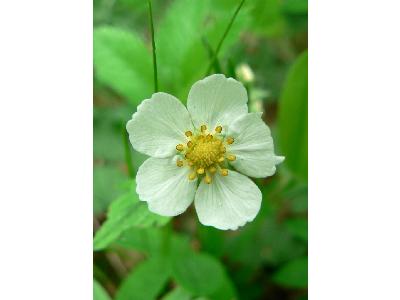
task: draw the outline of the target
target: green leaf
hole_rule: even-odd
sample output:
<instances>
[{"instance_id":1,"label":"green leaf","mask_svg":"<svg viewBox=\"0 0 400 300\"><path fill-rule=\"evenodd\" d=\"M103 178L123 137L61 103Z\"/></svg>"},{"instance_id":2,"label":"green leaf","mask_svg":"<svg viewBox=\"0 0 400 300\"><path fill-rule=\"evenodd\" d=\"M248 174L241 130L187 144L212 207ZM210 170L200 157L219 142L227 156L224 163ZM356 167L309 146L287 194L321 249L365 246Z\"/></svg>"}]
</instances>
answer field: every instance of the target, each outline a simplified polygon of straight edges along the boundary
<instances>
[{"instance_id":1,"label":"green leaf","mask_svg":"<svg viewBox=\"0 0 400 300\"><path fill-rule=\"evenodd\" d=\"M110 296L108 294L104 288L95 280L93 280L93 300L111 300Z\"/></svg>"},{"instance_id":2,"label":"green leaf","mask_svg":"<svg viewBox=\"0 0 400 300\"><path fill-rule=\"evenodd\" d=\"M176 233L171 234L164 229L166 228L131 228L131 229L124 231L116 241L118 245L128 249L134 249L148 255L155 256L167 254L177 256L184 255L191 252L189 240L187 237ZM165 234L168 234L169 239L165 247Z\"/></svg>"},{"instance_id":3,"label":"green leaf","mask_svg":"<svg viewBox=\"0 0 400 300\"><path fill-rule=\"evenodd\" d=\"M130 228L122 233L116 241L117 244L123 247L128 249L132 249L148 254L152 255L161 253L162 245L163 232L158 228Z\"/></svg>"},{"instance_id":4,"label":"green leaf","mask_svg":"<svg viewBox=\"0 0 400 300\"><path fill-rule=\"evenodd\" d=\"M309 240L308 239L308 224L306 219L304 218L297 218L293 219L289 219L285 221L285 224L288 230L295 236L305 241Z\"/></svg>"},{"instance_id":5,"label":"green leaf","mask_svg":"<svg viewBox=\"0 0 400 300\"><path fill-rule=\"evenodd\" d=\"M127 177L119 170L115 167L111 166L96 166L93 171L94 196L93 203L94 213L99 213L105 211L111 202L117 197L122 194L123 189L121 184Z\"/></svg>"},{"instance_id":6,"label":"green leaf","mask_svg":"<svg viewBox=\"0 0 400 300\"><path fill-rule=\"evenodd\" d=\"M224 235L222 231L208 226L199 226L199 237L201 242L202 248L202 250L211 254L214 256L219 257L223 254L224 240Z\"/></svg>"},{"instance_id":7,"label":"green leaf","mask_svg":"<svg viewBox=\"0 0 400 300\"><path fill-rule=\"evenodd\" d=\"M236 291L234 286L232 282L225 273L223 279L222 283L217 290L210 294L209 298L212 299L225 300L229 300L238 299L236 295Z\"/></svg>"},{"instance_id":8,"label":"green leaf","mask_svg":"<svg viewBox=\"0 0 400 300\"><path fill-rule=\"evenodd\" d=\"M195 81L203 78L209 63L209 56L208 51L204 44L204 40L207 40L213 50L215 50L218 42L222 35L237 5L236 1L232 7L232 14L226 12L228 10L217 10L213 1L209 0L196 1L186 0L176 0L169 6L164 18L159 24L156 23L155 35L157 47L157 55L159 65L160 89L177 96L183 102L185 102L190 88ZM235 21L220 51L219 59L221 59L234 43L238 41L240 36L239 34L243 29L246 23L246 12L242 10Z\"/></svg>"},{"instance_id":9,"label":"green leaf","mask_svg":"<svg viewBox=\"0 0 400 300\"><path fill-rule=\"evenodd\" d=\"M115 299L118 300L151 300L156 299L166 284L170 276L170 269L164 259L160 258L153 258L138 264L140 265L134 267L132 272L128 275L121 285L117 292Z\"/></svg>"},{"instance_id":10,"label":"green leaf","mask_svg":"<svg viewBox=\"0 0 400 300\"><path fill-rule=\"evenodd\" d=\"M228 241L225 251L225 255L229 256L230 260L241 263L249 268L257 268L260 264L264 263L271 266L277 266L282 263L305 255L307 248L306 244L302 241L296 240L286 227L279 223L270 216L258 224L258 222L247 225L241 230L240 234ZM230 250L235 248L235 251Z\"/></svg>"},{"instance_id":11,"label":"green leaf","mask_svg":"<svg viewBox=\"0 0 400 300\"><path fill-rule=\"evenodd\" d=\"M104 98L100 102L99 106L94 105L93 111L94 127L101 125L111 127L117 130L126 125L126 121L130 119L135 108L135 106L125 103L114 102L110 100L109 104L106 99L112 98L112 96L109 96L106 91L100 89L98 93ZM102 103L103 100L106 103ZM105 95L101 94L105 93Z\"/></svg>"},{"instance_id":12,"label":"green leaf","mask_svg":"<svg viewBox=\"0 0 400 300\"><path fill-rule=\"evenodd\" d=\"M159 25L155 35L156 36L157 52L159 65L164 67L160 68L160 89L178 96L185 103L189 86L199 77L202 72L205 72L204 67L196 70L200 63L203 67L208 59L207 53L201 42L200 29L202 26L204 17L207 11L208 1L198 1L178 0L173 2L166 12L166 15Z\"/></svg>"},{"instance_id":13,"label":"green leaf","mask_svg":"<svg viewBox=\"0 0 400 300\"><path fill-rule=\"evenodd\" d=\"M95 76L101 82L107 85L119 94L127 99L133 104L137 105L144 99L150 96L152 92L152 65L150 53L141 39L138 34L107 26L95 29L94 34L93 52L94 58Z\"/></svg>"},{"instance_id":14,"label":"green leaf","mask_svg":"<svg viewBox=\"0 0 400 300\"><path fill-rule=\"evenodd\" d=\"M297 288L306 288L308 283L308 274L307 269L308 265L308 261L307 257L304 257L291 261L283 266L274 274L273 279L274 282L281 285L286 287Z\"/></svg>"},{"instance_id":15,"label":"green leaf","mask_svg":"<svg viewBox=\"0 0 400 300\"><path fill-rule=\"evenodd\" d=\"M279 115L278 119L279 133L279 142L281 150L281 154L286 157L285 163L297 177L303 180L307 180L308 174L308 108L308 83L307 52L304 52L295 62L289 72L281 97L279 105Z\"/></svg>"},{"instance_id":16,"label":"green leaf","mask_svg":"<svg viewBox=\"0 0 400 300\"><path fill-rule=\"evenodd\" d=\"M271 220L267 220L264 225L261 232L258 233L264 236L262 242L260 242L262 246L261 255L260 255L264 262L275 266L280 264L283 262L302 256L307 252L307 246L304 242L296 240L290 232L283 225Z\"/></svg>"},{"instance_id":17,"label":"green leaf","mask_svg":"<svg viewBox=\"0 0 400 300\"><path fill-rule=\"evenodd\" d=\"M137 194L131 191L113 202L110 207L106 221L96 233L94 240L94 250L99 250L104 248L114 241L126 230L133 227L139 227L144 228L152 226L160 226L166 224L170 218L157 215L150 212L147 207L146 203L139 201Z\"/></svg>"},{"instance_id":18,"label":"green leaf","mask_svg":"<svg viewBox=\"0 0 400 300\"><path fill-rule=\"evenodd\" d=\"M124 152L122 140L121 135L121 130L117 130L113 128L107 124L100 124L94 127L93 138L93 153L94 159L102 159L110 161L121 161L123 158Z\"/></svg>"},{"instance_id":19,"label":"green leaf","mask_svg":"<svg viewBox=\"0 0 400 300\"><path fill-rule=\"evenodd\" d=\"M161 299L164 300L190 300L192 299L192 295L187 291L181 287L178 287L176 288L167 294Z\"/></svg>"},{"instance_id":20,"label":"green leaf","mask_svg":"<svg viewBox=\"0 0 400 300\"><path fill-rule=\"evenodd\" d=\"M203 295L201 296L209 295L217 291L218 288L222 286L224 279L224 269L220 262L210 255L204 254L192 253L189 255L177 256L173 258L173 276L180 285L196 295Z\"/></svg>"},{"instance_id":21,"label":"green leaf","mask_svg":"<svg viewBox=\"0 0 400 300\"><path fill-rule=\"evenodd\" d=\"M287 13L294 14L307 14L308 10L308 0L284 0L282 4L282 10Z\"/></svg>"},{"instance_id":22,"label":"green leaf","mask_svg":"<svg viewBox=\"0 0 400 300\"><path fill-rule=\"evenodd\" d=\"M252 27L255 32L262 34L268 37L274 37L283 35L285 31L285 20L282 14L280 4L281 6L281 0L255 0L251 2L252 23Z\"/></svg>"}]
</instances>

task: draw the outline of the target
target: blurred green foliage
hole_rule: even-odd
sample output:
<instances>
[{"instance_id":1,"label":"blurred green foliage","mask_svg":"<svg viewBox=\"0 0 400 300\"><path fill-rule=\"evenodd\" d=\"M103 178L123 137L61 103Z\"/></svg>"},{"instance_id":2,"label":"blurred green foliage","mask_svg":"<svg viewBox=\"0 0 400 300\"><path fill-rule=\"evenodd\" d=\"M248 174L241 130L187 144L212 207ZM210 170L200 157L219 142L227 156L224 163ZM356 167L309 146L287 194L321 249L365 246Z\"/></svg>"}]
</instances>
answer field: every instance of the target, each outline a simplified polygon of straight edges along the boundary
<instances>
[{"instance_id":1,"label":"blurred green foliage","mask_svg":"<svg viewBox=\"0 0 400 300\"><path fill-rule=\"evenodd\" d=\"M288 75L284 88L281 94L279 116L279 135L281 148L287 157L286 161L293 173L304 180L307 180L308 160L308 146L307 131L308 123L307 117L308 105L307 62L307 51L296 60Z\"/></svg>"},{"instance_id":2,"label":"blurred green foliage","mask_svg":"<svg viewBox=\"0 0 400 300\"><path fill-rule=\"evenodd\" d=\"M94 279L93 286L93 298L99 300L109 300L111 299L104 288L95 280Z\"/></svg>"},{"instance_id":3,"label":"blurred green foliage","mask_svg":"<svg viewBox=\"0 0 400 300\"><path fill-rule=\"evenodd\" d=\"M135 185L132 184L133 189L117 199L110 205L107 216L107 219L97 232L94 241L94 250L100 250L116 240L123 232L132 227L137 227L144 228L152 226L159 226L164 225L169 221L169 217L163 217L152 213L147 209L147 205L143 202L140 201L134 189Z\"/></svg>"},{"instance_id":4,"label":"blurred green foliage","mask_svg":"<svg viewBox=\"0 0 400 300\"><path fill-rule=\"evenodd\" d=\"M147 157L123 145L126 141L125 125L142 100L150 97L153 91L153 77L147 0L94 0L94 171L94 299L160 299L173 300L196 299L263 299L307 299L307 36L307 0L260 0L246 1L224 43L213 70L242 80L248 90L250 110L265 111L264 119L271 128L276 146L276 153L287 158L272 178L256 181L263 194L262 208L255 220L234 232L221 231L199 224L193 208L173 219L160 217L148 211L147 205L139 200L135 192L135 182L129 175L126 157L132 157L134 173ZM159 77L159 89L177 96L184 104L191 85L203 77L218 43L239 1L227 0L167 0L153 0L153 6ZM249 66L255 76L243 76L243 64Z\"/></svg>"},{"instance_id":5,"label":"blurred green foliage","mask_svg":"<svg viewBox=\"0 0 400 300\"><path fill-rule=\"evenodd\" d=\"M115 299L119 300L146 299L155 299L167 283L170 273L170 269L167 262L162 258L151 258L140 263L123 281L116 295Z\"/></svg>"}]
</instances>

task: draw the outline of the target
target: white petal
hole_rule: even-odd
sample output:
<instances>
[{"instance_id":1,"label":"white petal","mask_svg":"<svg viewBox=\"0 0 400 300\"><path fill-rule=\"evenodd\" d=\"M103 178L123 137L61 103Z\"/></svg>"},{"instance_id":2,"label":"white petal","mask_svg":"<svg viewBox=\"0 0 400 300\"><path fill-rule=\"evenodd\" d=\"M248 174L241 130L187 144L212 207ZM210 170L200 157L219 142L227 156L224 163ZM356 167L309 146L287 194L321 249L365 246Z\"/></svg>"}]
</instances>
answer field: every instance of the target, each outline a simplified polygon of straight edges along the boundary
<instances>
[{"instance_id":1,"label":"white petal","mask_svg":"<svg viewBox=\"0 0 400 300\"><path fill-rule=\"evenodd\" d=\"M284 160L284 157L276 156L275 157L273 140L270 131L268 127L261 118L261 113L250 113L237 119L229 128L228 135L234 137L234 143L227 148L228 153L236 155L236 160L230 163L237 170L246 175L257 178L261 178L273 175L276 170L275 166Z\"/></svg>"},{"instance_id":2,"label":"white petal","mask_svg":"<svg viewBox=\"0 0 400 300\"><path fill-rule=\"evenodd\" d=\"M260 209L262 197L261 192L257 186L249 178L234 171L229 171L228 176L222 176L216 173L211 184L207 184L202 181L195 195L195 206L199 219L202 224L215 227L224 230L230 229L234 230L248 222L253 220Z\"/></svg>"},{"instance_id":3,"label":"white petal","mask_svg":"<svg viewBox=\"0 0 400 300\"><path fill-rule=\"evenodd\" d=\"M228 125L238 117L248 112L247 103L248 99L246 90L240 82L232 78L227 78L221 74L214 74L196 82L192 87L189 93L187 105L195 126L198 128L204 124L209 126L209 129L213 130L216 126L220 125L224 127Z\"/></svg>"},{"instance_id":4,"label":"white petal","mask_svg":"<svg viewBox=\"0 0 400 300\"><path fill-rule=\"evenodd\" d=\"M150 211L165 216L174 216L180 214L185 211L192 202L195 194L197 184L197 180L189 181L188 176L191 170L187 167L176 167L176 157L170 158L149 158L141 165L137 173L136 180L137 185L136 190L141 201L147 201Z\"/></svg>"},{"instance_id":5,"label":"white petal","mask_svg":"<svg viewBox=\"0 0 400 300\"><path fill-rule=\"evenodd\" d=\"M162 158L171 156L176 153L176 145L180 143L185 143L186 139L184 135L185 131L193 129L189 114L185 107L178 99L171 95L164 93L154 93L151 99L144 100L137 108L137 112L133 114L132 119L128 122L126 127L129 134L129 138L131 143L136 150L150 156Z\"/></svg>"}]
</instances>

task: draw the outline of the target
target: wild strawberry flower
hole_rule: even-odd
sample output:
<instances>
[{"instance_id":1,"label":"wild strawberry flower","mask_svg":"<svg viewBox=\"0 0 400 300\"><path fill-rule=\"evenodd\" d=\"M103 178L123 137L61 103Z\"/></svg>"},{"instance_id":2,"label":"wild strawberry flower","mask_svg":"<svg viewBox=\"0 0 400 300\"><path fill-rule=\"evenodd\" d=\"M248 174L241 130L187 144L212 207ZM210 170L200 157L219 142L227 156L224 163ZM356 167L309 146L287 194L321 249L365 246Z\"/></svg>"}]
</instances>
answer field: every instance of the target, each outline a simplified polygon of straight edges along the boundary
<instances>
[{"instance_id":1,"label":"wild strawberry flower","mask_svg":"<svg viewBox=\"0 0 400 300\"><path fill-rule=\"evenodd\" d=\"M214 74L195 83L190 90L187 102L187 108L175 97L166 93L156 93L141 103L126 126L132 146L138 151L150 156L140 167L136 177L137 190L140 200L148 202L149 210L162 216L175 216L184 212L193 201L201 224L224 230L234 230L255 218L260 209L262 198L261 192L255 183L246 176L261 178L273 175L276 170L276 165L283 161L284 157L275 155L273 142L269 128L261 119L261 113L248 113L247 103L248 99L246 90L240 82L220 74Z\"/></svg>"}]
</instances>

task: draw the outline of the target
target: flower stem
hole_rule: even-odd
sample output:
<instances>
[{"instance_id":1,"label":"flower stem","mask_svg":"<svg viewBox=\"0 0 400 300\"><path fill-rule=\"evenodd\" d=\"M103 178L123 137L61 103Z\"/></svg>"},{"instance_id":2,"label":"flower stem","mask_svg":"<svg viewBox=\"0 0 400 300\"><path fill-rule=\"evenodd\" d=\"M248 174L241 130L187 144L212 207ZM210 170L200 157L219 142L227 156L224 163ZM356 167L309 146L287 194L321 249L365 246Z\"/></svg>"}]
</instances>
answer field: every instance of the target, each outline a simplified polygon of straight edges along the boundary
<instances>
[{"instance_id":1,"label":"flower stem","mask_svg":"<svg viewBox=\"0 0 400 300\"><path fill-rule=\"evenodd\" d=\"M214 53L214 55L209 65L205 75L208 75L210 72L212 68L224 41L230 30L234 21L245 1L246 0L242 0L238 6L229 23L220 41L219 42L217 47Z\"/></svg>"},{"instance_id":2,"label":"flower stem","mask_svg":"<svg viewBox=\"0 0 400 300\"><path fill-rule=\"evenodd\" d=\"M134 178L135 177L135 173L133 168L132 159L129 142L129 139L126 128L123 125L122 128L122 135L124 147L125 157L125 162L128 170L128 174L130 178Z\"/></svg>"},{"instance_id":3,"label":"flower stem","mask_svg":"<svg viewBox=\"0 0 400 300\"><path fill-rule=\"evenodd\" d=\"M148 0L149 10L150 27L151 31L152 47L153 65L154 85L154 92L158 92L158 75L157 66L156 53L156 49L154 35L154 27L153 20L152 5L151 0Z\"/></svg>"},{"instance_id":4,"label":"flower stem","mask_svg":"<svg viewBox=\"0 0 400 300\"><path fill-rule=\"evenodd\" d=\"M210 59L214 59L214 64L213 62L213 67L215 71L215 72L220 73L222 72L221 66L217 57L215 59L214 58L214 52L210 44L206 38L206 37L203 36L202 39L203 44L206 49L208 53L209 59Z\"/></svg>"}]
</instances>

